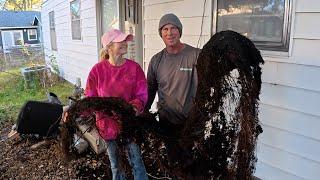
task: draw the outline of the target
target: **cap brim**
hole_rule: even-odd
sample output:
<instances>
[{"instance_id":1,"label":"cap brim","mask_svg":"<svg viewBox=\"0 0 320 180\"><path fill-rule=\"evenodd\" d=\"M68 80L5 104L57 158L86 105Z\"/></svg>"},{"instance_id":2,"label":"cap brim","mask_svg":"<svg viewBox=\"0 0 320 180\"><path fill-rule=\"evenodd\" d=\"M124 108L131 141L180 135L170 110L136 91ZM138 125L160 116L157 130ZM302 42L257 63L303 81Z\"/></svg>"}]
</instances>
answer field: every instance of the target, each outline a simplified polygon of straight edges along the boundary
<instances>
[{"instance_id":1,"label":"cap brim","mask_svg":"<svg viewBox=\"0 0 320 180\"><path fill-rule=\"evenodd\" d=\"M131 34L122 34L120 35L111 42L117 42L128 41L132 41L133 39L133 35Z\"/></svg>"}]
</instances>

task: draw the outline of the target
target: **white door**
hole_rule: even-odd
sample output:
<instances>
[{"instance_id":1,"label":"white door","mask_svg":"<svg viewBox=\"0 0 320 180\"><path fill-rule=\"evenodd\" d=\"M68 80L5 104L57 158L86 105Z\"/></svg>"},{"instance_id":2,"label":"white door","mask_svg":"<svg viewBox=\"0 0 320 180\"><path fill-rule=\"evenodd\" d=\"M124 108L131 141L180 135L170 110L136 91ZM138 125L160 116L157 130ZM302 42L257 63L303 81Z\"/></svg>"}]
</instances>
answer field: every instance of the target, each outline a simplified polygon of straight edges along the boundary
<instances>
[{"instance_id":1,"label":"white door","mask_svg":"<svg viewBox=\"0 0 320 180\"><path fill-rule=\"evenodd\" d=\"M4 49L6 49L11 48L13 44L12 35L11 31L2 31L1 35L2 33L3 48Z\"/></svg>"}]
</instances>

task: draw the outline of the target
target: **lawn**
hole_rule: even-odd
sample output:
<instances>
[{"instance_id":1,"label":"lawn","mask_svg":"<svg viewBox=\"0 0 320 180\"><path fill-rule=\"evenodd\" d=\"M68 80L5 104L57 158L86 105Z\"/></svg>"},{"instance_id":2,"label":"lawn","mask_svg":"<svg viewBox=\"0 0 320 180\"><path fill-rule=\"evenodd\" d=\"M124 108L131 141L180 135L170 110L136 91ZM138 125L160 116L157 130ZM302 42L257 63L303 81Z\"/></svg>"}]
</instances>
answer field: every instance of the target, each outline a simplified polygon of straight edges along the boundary
<instances>
[{"instance_id":1,"label":"lawn","mask_svg":"<svg viewBox=\"0 0 320 180\"><path fill-rule=\"evenodd\" d=\"M5 72L0 72L0 123L4 121L15 121L18 115L20 109L26 101L31 100L35 100L39 101L46 100L46 89L39 85L34 87L29 88L25 88L24 84L24 80L20 73L20 69L16 68L16 69L9 70ZM59 99L65 104L67 103L67 97L70 96L73 90L73 85L66 81L63 80L52 83L52 86L47 87L47 92L53 92L58 95Z\"/></svg>"}]
</instances>

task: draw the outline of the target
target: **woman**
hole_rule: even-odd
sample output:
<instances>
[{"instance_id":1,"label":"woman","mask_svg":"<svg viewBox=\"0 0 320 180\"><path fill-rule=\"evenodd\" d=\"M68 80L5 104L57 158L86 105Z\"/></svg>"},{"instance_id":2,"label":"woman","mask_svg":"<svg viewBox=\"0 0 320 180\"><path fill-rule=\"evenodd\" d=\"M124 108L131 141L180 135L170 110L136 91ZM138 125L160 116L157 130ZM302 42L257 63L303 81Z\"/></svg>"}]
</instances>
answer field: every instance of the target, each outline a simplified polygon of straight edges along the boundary
<instances>
[{"instance_id":1,"label":"woman","mask_svg":"<svg viewBox=\"0 0 320 180\"><path fill-rule=\"evenodd\" d=\"M111 29L102 36L101 40L103 47L101 60L90 71L87 81L85 94L89 97L121 97L133 106L137 114L141 113L143 110L147 100L147 85L144 73L139 64L131 60L123 58L123 55L127 53L127 41L131 41L134 37L130 34L125 34L116 29ZM115 116L111 117L101 113L96 113L96 124L101 136L107 141L107 152L109 157L113 178L112 180L125 179L125 174L119 169L116 139L120 133L120 129ZM145 167L142 160L140 150L137 144L130 142L127 146L129 158L129 162L132 167L132 171L135 179L140 180L148 179L146 173Z\"/></svg>"}]
</instances>

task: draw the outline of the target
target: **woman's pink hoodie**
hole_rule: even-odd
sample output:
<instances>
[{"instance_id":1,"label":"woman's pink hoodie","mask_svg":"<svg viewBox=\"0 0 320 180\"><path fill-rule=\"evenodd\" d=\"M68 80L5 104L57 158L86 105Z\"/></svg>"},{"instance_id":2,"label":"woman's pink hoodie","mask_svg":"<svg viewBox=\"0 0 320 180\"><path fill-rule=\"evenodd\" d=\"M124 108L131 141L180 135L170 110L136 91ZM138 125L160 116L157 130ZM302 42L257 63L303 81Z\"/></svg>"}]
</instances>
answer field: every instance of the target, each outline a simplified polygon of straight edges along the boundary
<instances>
[{"instance_id":1,"label":"woman's pink hoodie","mask_svg":"<svg viewBox=\"0 0 320 180\"><path fill-rule=\"evenodd\" d=\"M120 97L129 103L133 105L138 112L142 112L147 101L147 85L145 75L139 64L131 60L126 59L124 64L120 66L115 66L110 64L108 60L104 60L96 64L91 70L88 77L86 86L85 95L88 97ZM111 140L116 139L120 132L120 128L117 122L117 117L111 117L97 111L96 116L96 124L102 137L107 140Z\"/></svg>"}]
</instances>

